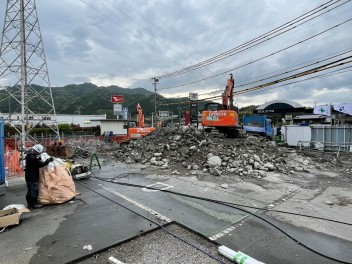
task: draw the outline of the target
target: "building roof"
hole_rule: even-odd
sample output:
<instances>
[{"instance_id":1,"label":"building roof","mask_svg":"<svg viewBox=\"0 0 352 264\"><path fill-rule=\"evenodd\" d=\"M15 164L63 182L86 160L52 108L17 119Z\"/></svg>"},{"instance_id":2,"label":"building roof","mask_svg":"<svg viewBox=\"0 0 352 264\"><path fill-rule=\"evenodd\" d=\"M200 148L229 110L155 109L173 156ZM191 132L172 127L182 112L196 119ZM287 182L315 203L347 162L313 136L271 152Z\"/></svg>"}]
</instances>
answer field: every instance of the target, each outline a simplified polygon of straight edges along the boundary
<instances>
[{"instance_id":1,"label":"building roof","mask_svg":"<svg viewBox=\"0 0 352 264\"><path fill-rule=\"evenodd\" d=\"M302 108L303 106L293 101L287 100L275 100L268 102L261 105L256 108L256 110L271 108Z\"/></svg>"}]
</instances>

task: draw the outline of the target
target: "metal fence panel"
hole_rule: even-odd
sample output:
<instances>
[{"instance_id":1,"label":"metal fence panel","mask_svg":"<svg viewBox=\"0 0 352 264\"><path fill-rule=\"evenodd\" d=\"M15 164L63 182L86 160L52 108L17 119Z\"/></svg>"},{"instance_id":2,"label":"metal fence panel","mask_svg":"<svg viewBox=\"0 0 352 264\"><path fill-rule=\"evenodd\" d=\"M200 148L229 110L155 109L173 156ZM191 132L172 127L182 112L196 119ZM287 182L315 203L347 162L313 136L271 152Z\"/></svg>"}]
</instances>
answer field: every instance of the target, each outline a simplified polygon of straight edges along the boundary
<instances>
[{"instance_id":1,"label":"metal fence panel","mask_svg":"<svg viewBox=\"0 0 352 264\"><path fill-rule=\"evenodd\" d=\"M352 126L339 126L319 125L311 126L312 134L311 142L313 143L313 147L325 150L338 151L345 151L352 152Z\"/></svg>"}]
</instances>

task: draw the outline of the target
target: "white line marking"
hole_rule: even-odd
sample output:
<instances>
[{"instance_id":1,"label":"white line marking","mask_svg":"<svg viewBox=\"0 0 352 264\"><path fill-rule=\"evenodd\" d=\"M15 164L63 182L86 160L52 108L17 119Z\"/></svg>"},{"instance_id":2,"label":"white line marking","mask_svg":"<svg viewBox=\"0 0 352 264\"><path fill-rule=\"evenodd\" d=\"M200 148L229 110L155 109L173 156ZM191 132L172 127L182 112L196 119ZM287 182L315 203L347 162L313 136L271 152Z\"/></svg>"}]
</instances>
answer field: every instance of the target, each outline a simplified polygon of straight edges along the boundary
<instances>
[{"instance_id":1,"label":"white line marking","mask_svg":"<svg viewBox=\"0 0 352 264\"><path fill-rule=\"evenodd\" d=\"M231 226L224 230L208 238L213 241L214 241L229 233L242 225L243 224L236 224L238 225Z\"/></svg>"},{"instance_id":2,"label":"white line marking","mask_svg":"<svg viewBox=\"0 0 352 264\"><path fill-rule=\"evenodd\" d=\"M124 264L124 263L111 256L110 258L109 256L109 260L111 263L120 264Z\"/></svg>"},{"instance_id":3,"label":"white line marking","mask_svg":"<svg viewBox=\"0 0 352 264\"><path fill-rule=\"evenodd\" d=\"M161 190L154 190L150 189L143 187L145 188L142 188L143 191L150 192L156 192L162 190L166 190L172 188L173 188L173 186L159 182L156 182L156 183L148 185L146 186L148 187L152 187L157 185L161 185L166 186L162 188L158 188Z\"/></svg>"},{"instance_id":4,"label":"white line marking","mask_svg":"<svg viewBox=\"0 0 352 264\"><path fill-rule=\"evenodd\" d=\"M173 221L173 220L165 216L150 208L138 202L133 200L126 196L116 191L105 186L101 184L99 184L97 185L108 191L124 199L129 202L146 211L156 217L168 223Z\"/></svg>"}]
</instances>

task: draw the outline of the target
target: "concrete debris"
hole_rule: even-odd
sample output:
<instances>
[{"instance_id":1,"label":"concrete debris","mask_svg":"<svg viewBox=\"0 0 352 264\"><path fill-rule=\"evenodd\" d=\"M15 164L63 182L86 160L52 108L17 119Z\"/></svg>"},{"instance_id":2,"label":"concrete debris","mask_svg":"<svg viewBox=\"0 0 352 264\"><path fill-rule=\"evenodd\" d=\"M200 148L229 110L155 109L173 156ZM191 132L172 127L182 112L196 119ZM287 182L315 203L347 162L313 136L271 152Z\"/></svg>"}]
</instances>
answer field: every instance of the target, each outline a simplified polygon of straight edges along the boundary
<instances>
[{"instance_id":1,"label":"concrete debris","mask_svg":"<svg viewBox=\"0 0 352 264\"><path fill-rule=\"evenodd\" d=\"M207 163L210 165L218 166L222 165L221 158L217 156L213 156L211 157L207 160ZM224 164L226 164L225 161Z\"/></svg>"},{"instance_id":2,"label":"concrete debris","mask_svg":"<svg viewBox=\"0 0 352 264\"><path fill-rule=\"evenodd\" d=\"M225 189L228 189L229 188L228 184L224 183L225 184L221 184L221 187Z\"/></svg>"},{"instance_id":3,"label":"concrete debris","mask_svg":"<svg viewBox=\"0 0 352 264\"><path fill-rule=\"evenodd\" d=\"M158 166L162 169L171 169L173 174L184 174L188 171L193 170L199 170L203 172L207 172L214 176L227 175L236 175L248 177L263 178L267 177L267 172L274 172L288 174L294 174L297 172L303 172L310 173L318 167L322 169L333 166L337 169L342 169L348 173L352 173L352 166L339 166L339 162L330 157L322 161L320 152L318 156L311 152L307 154L302 151L278 145L274 142L259 138L250 136L246 138L215 138L209 133L192 128L184 127L182 128L162 128L155 132L140 139L130 141L129 144L121 146L116 143L108 143L100 141L92 141L86 142L82 141L77 143L70 142L69 144L74 145L105 156L109 159L117 160L128 164L137 163L148 165ZM350 157L348 161L352 161Z\"/></svg>"},{"instance_id":4,"label":"concrete debris","mask_svg":"<svg viewBox=\"0 0 352 264\"><path fill-rule=\"evenodd\" d=\"M93 249L94 248L90 245L85 245L83 248L83 249L87 249L89 251Z\"/></svg>"}]
</instances>

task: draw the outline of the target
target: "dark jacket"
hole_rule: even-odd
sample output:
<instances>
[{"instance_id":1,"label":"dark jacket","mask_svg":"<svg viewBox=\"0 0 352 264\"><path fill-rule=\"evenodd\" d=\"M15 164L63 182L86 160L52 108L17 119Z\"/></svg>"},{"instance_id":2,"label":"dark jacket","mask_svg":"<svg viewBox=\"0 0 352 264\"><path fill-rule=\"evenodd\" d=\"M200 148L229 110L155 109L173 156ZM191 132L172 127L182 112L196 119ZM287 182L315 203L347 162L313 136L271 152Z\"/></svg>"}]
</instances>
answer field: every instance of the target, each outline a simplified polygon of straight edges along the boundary
<instances>
[{"instance_id":1,"label":"dark jacket","mask_svg":"<svg viewBox=\"0 0 352 264\"><path fill-rule=\"evenodd\" d=\"M28 153L30 154L27 154L25 160L26 160L25 175L25 180L29 182L38 182L39 180L39 168L46 166L50 161L48 158L45 162L43 162L41 161L39 157L38 157L32 153Z\"/></svg>"}]
</instances>

